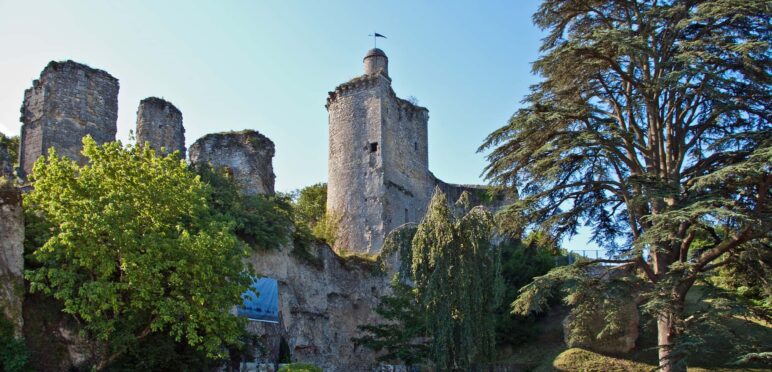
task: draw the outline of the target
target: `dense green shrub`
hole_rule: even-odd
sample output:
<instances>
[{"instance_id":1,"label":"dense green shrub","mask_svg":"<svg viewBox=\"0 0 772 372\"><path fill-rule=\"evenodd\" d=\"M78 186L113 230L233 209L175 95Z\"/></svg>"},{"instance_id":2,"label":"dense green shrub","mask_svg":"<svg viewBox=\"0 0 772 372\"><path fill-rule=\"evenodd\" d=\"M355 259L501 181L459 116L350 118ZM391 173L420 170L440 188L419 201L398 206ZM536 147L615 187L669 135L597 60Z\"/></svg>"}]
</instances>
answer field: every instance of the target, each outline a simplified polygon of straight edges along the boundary
<instances>
[{"instance_id":1,"label":"dense green shrub","mask_svg":"<svg viewBox=\"0 0 772 372\"><path fill-rule=\"evenodd\" d=\"M21 371L26 371L29 356L29 352L23 340L15 337L11 322L2 315L4 309L0 308L0 371L12 372Z\"/></svg>"},{"instance_id":2,"label":"dense green shrub","mask_svg":"<svg viewBox=\"0 0 772 372\"><path fill-rule=\"evenodd\" d=\"M202 181L210 186L209 202L214 208L235 224L234 231L239 238L253 248L270 249L277 249L290 241L292 225L292 207L289 195L244 195L240 193L237 186L229 175L221 169L217 169L209 165L199 165L193 165L193 170L200 175Z\"/></svg>"},{"instance_id":3,"label":"dense green shrub","mask_svg":"<svg viewBox=\"0 0 772 372\"><path fill-rule=\"evenodd\" d=\"M551 249L539 247L534 244L526 244L519 240L510 240L500 244L502 259L502 275L505 285L505 289L502 304L496 312L497 320L496 334L498 346L506 344L514 346L525 343L537 336L534 322L538 317L534 315L522 316L511 314L510 304L517 298L519 289L530 282L534 277L546 274L556 263Z\"/></svg>"},{"instance_id":4,"label":"dense green shrub","mask_svg":"<svg viewBox=\"0 0 772 372\"><path fill-rule=\"evenodd\" d=\"M323 372L322 369L312 364L304 363L294 363L282 366L277 372Z\"/></svg>"}]
</instances>

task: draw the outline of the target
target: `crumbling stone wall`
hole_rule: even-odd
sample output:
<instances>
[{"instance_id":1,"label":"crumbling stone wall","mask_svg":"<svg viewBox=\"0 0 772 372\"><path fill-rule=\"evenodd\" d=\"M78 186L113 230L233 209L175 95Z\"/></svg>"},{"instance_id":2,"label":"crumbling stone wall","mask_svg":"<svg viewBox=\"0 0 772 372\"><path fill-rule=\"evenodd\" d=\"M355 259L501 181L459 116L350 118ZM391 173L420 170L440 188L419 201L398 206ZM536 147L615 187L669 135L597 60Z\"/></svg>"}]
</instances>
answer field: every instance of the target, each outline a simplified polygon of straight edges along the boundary
<instances>
[{"instance_id":1,"label":"crumbling stone wall","mask_svg":"<svg viewBox=\"0 0 772 372\"><path fill-rule=\"evenodd\" d=\"M350 338L364 335L357 327L364 324L373 324L383 321L373 310L380 302L380 297L390 292L389 282L394 270L389 266L386 273L380 272L373 263L341 258L328 245L320 244L308 248L318 261L314 265L291 254L293 247L288 246L278 250L256 251L251 260L257 273L277 280L279 284L279 324L250 322L247 329L261 338L269 354L269 360L275 360L278 356L279 344L282 337L288 342L293 361L313 363L327 372L346 371L371 371L377 364L376 353L368 349L355 347Z\"/></svg>"},{"instance_id":2,"label":"crumbling stone wall","mask_svg":"<svg viewBox=\"0 0 772 372\"><path fill-rule=\"evenodd\" d=\"M195 164L200 163L204 164L208 163L216 167L225 167L245 194L249 195L260 194L274 194L274 188L275 176L273 172L272 159L275 153L275 147L272 141L255 130L245 130L238 132L230 132L209 134L197 140L189 149L191 163Z\"/></svg>"},{"instance_id":3,"label":"crumbling stone wall","mask_svg":"<svg viewBox=\"0 0 772 372\"><path fill-rule=\"evenodd\" d=\"M183 126L183 122L182 113L171 103L163 99L152 97L142 99L137 110L136 132L137 144L142 145L147 143L161 154L165 156L175 151L180 151L181 157L186 158L185 137L185 130Z\"/></svg>"},{"instance_id":4,"label":"crumbling stone wall","mask_svg":"<svg viewBox=\"0 0 772 372\"><path fill-rule=\"evenodd\" d=\"M21 193L18 189L7 184L3 184L0 179L0 308L4 316L14 325L16 334L21 336L22 324L22 303L24 295L23 270L23 254L24 224Z\"/></svg>"},{"instance_id":5,"label":"crumbling stone wall","mask_svg":"<svg viewBox=\"0 0 772 372\"><path fill-rule=\"evenodd\" d=\"M80 153L82 146L82 136L91 135L98 144L114 141L117 129L118 92L119 88L118 80L106 72L73 61L57 62L52 61L44 68L38 80L33 81L33 86L25 91L21 114L22 127L20 151L20 165L22 178L30 173L37 158L46 154L49 147L54 147L59 154L73 159L82 164L85 160Z\"/></svg>"}]
</instances>

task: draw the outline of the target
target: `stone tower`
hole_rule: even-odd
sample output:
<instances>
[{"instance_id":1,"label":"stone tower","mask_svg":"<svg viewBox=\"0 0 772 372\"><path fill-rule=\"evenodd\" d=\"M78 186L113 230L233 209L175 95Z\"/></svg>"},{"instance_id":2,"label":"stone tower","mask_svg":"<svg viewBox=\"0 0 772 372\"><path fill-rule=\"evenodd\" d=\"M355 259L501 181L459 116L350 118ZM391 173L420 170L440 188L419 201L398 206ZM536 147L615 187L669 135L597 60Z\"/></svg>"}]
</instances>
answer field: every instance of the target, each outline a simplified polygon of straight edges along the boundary
<instances>
[{"instance_id":1,"label":"stone tower","mask_svg":"<svg viewBox=\"0 0 772 372\"><path fill-rule=\"evenodd\" d=\"M106 72L71 61L59 62L52 61L43 70L38 80L33 81L33 86L25 91L21 113L22 129L19 156L20 176L24 178L31 172L33 164L41 155L45 155L49 147L54 147L60 156L66 156L82 164L85 160L80 153L84 135L91 135L98 144L114 141L117 129L118 96L119 84L118 80Z\"/></svg>"},{"instance_id":2,"label":"stone tower","mask_svg":"<svg viewBox=\"0 0 772 372\"><path fill-rule=\"evenodd\" d=\"M196 141L189 150L191 164L209 164L214 167L225 168L231 175L243 193L247 195L263 194L274 195L275 175L273 171L272 160L275 153L275 145L271 140L258 132L253 130L246 130L238 132L229 132L208 134Z\"/></svg>"},{"instance_id":3,"label":"stone tower","mask_svg":"<svg viewBox=\"0 0 772 372\"><path fill-rule=\"evenodd\" d=\"M165 100L154 97L149 97L142 100L139 105L137 113L136 132L137 145L143 145L147 143L162 155L167 155L175 151L179 150L182 158L186 158L185 140L182 113L171 103Z\"/></svg>"},{"instance_id":4,"label":"stone tower","mask_svg":"<svg viewBox=\"0 0 772 372\"><path fill-rule=\"evenodd\" d=\"M367 254L378 254L386 234L398 226L408 222L419 222L425 213L435 182L428 168L428 143L427 138L428 110L397 97L391 86L391 79L388 74L388 58L381 49L371 49L364 58L364 74L338 86L327 98L327 108L329 116L329 144L327 209L329 214L340 221L335 249Z\"/></svg>"}]
</instances>

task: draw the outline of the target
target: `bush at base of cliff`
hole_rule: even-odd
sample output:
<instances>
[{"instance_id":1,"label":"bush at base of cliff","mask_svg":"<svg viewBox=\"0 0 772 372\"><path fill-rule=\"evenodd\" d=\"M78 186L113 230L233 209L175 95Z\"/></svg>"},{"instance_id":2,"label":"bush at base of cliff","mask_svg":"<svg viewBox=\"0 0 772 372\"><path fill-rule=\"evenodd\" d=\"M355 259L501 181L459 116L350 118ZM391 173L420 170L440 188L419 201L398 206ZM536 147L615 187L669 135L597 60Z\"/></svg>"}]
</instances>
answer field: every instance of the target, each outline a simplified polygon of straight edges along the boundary
<instances>
[{"instance_id":1,"label":"bush at base of cliff","mask_svg":"<svg viewBox=\"0 0 772 372\"><path fill-rule=\"evenodd\" d=\"M13 372L27 370L27 366L29 353L23 340L15 337L12 325L4 316L0 315L0 371ZM2 310L0 307L0 314L2 314Z\"/></svg>"},{"instance_id":2,"label":"bush at base of cliff","mask_svg":"<svg viewBox=\"0 0 772 372\"><path fill-rule=\"evenodd\" d=\"M277 372L322 372L322 369L312 364L304 363L294 363L282 366Z\"/></svg>"}]
</instances>

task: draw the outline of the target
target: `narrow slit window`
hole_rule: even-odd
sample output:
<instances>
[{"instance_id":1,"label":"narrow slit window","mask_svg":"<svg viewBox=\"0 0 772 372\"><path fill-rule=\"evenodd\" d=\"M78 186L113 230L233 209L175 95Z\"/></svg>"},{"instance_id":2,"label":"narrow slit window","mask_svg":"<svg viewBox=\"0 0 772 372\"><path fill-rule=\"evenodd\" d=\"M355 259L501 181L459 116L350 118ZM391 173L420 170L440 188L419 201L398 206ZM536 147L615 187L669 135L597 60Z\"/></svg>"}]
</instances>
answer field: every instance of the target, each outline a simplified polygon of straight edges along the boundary
<instances>
[{"instance_id":1,"label":"narrow slit window","mask_svg":"<svg viewBox=\"0 0 772 372\"><path fill-rule=\"evenodd\" d=\"M417 142L414 142L414 150L417 151L418 151L418 147Z\"/></svg>"},{"instance_id":2,"label":"narrow slit window","mask_svg":"<svg viewBox=\"0 0 772 372\"><path fill-rule=\"evenodd\" d=\"M376 142L371 142L369 146L370 152L377 152L378 148L378 143Z\"/></svg>"},{"instance_id":3,"label":"narrow slit window","mask_svg":"<svg viewBox=\"0 0 772 372\"><path fill-rule=\"evenodd\" d=\"M409 222L408 209L406 208L404 209L405 217L405 223L408 223Z\"/></svg>"}]
</instances>

